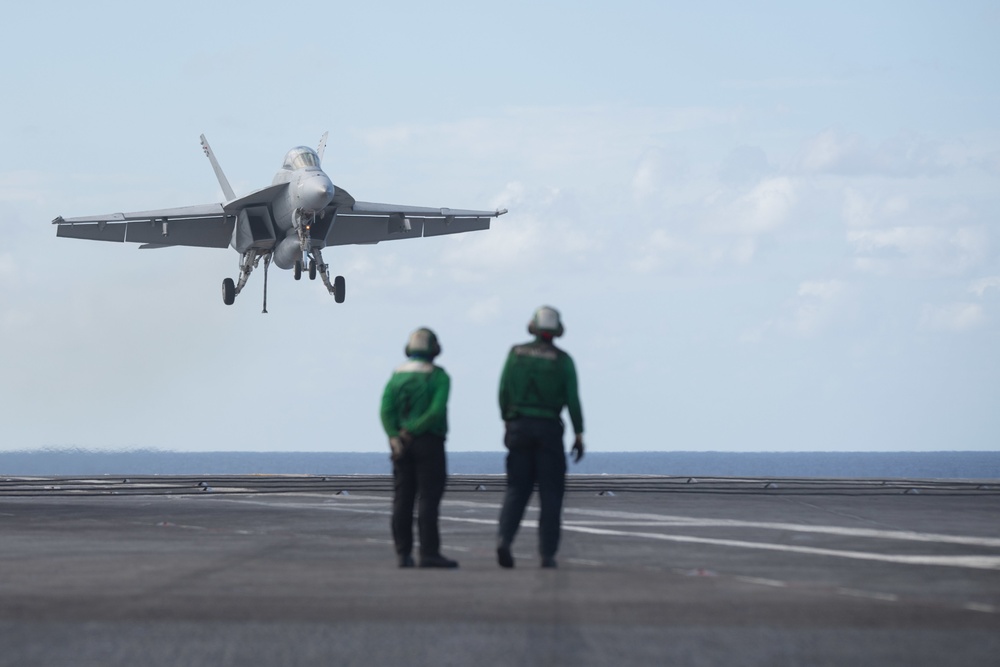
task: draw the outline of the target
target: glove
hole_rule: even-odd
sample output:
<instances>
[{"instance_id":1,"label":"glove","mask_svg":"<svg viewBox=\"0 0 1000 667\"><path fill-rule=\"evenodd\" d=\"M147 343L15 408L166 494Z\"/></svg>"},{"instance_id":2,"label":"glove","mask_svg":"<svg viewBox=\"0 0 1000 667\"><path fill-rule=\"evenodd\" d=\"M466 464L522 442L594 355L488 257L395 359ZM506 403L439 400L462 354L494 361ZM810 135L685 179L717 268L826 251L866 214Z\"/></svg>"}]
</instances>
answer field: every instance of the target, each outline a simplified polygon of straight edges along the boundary
<instances>
[{"instance_id":1,"label":"glove","mask_svg":"<svg viewBox=\"0 0 1000 667\"><path fill-rule=\"evenodd\" d=\"M401 458L405 450L403 441L398 437L393 437L389 439L389 443L391 450L390 459L395 462Z\"/></svg>"},{"instance_id":2,"label":"glove","mask_svg":"<svg viewBox=\"0 0 1000 667\"><path fill-rule=\"evenodd\" d=\"M577 434L571 450L574 463L578 463L583 458L585 449L582 437L582 434Z\"/></svg>"}]
</instances>

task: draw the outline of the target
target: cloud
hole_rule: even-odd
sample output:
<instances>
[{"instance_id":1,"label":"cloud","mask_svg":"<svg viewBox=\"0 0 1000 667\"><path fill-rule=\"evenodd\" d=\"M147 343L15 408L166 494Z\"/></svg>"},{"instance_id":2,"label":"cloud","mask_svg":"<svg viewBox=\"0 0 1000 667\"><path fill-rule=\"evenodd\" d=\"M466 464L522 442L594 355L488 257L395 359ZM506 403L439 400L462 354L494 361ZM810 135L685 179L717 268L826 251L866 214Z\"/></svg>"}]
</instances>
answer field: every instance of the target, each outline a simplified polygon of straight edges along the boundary
<instances>
[{"instance_id":1,"label":"cloud","mask_svg":"<svg viewBox=\"0 0 1000 667\"><path fill-rule=\"evenodd\" d=\"M13 256L10 252L6 252L0 255L0 280L6 282L16 275L17 271L17 266Z\"/></svg>"},{"instance_id":2,"label":"cloud","mask_svg":"<svg viewBox=\"0 0 1000 667\"><path fill-rule=\"evenodd\" d=\"M637 273L644 274L651 273L665 266L675 266L679 264L687 263L688 259L695 257L699 252L695 246L681 239L671 235L663 229L654 229L642 242L636 257L630 261L630 268Z\"/></svg>"},{"instance_id":3,"label":"cloud","mask_svg":"<svg viewBox=\"0 0 1000 667\"><path fill-rule=\"evenodd\" d=\"M452 273L456 279L477 281L492 280L517 272L524 274L537 274L540 270L557 272L588 263L604 245L604 234L601 228L580 220L586 215L577 193L558 188L542 186L529 187L520 182L510 182L493 201L496 206L509 208L512 212L493 221L489 232L455 236L440 253L441 268Z\"/></svg>"},{"instance_id":4,"label":"cloud","mask_svg":"<svg viewBox=\"0 0 1000 667\"><path fill-rule=\"evenodd\" d=\"M874 275L886 275L903 273L931 275L959 275L981 269L992 261L995 235L989 199L979 202L927 191L926 181L901 192L899 187L887 188L883 184L869 182L844 188L842 196L841 217L846 227L846 240L853 250L855 269Z\"/></svg>"},{"instance_id":5,"label":"cloud","mask_svg":"<svg viewBox=\"0 0 1000 667\"><path fill-rule=\"evenodd\" d=\"M637 245L634 256L628 263L629 269L638 274L650 274L661 270L670 271L709 269L726 264L745 265L753 259L757 248L757 243L753 237L720 238L715 236L707 238L700 238L695 235L688 237L672 234L662 229L655 229Z\"/></svg>"},{"instance_id":6,"label":"cloud","mask_svg":"<svg viewBox=\"0 0 1000 667\"><path fill-rule=\"evenodd\" d=\"M957 302L948 304L940 305L924 304L919 322L921 328L929 330L957 332L968 331L980 325L984 320L984 310L980 304L966 302Z\"/></svg>"},{"instance_id":7,"label":"cloud","mask_svg":"<svg viewBox=\"0 0 1000 667\"><path fill-rule=\"evenodd\" d=\"M822 281L804 281L799 284L794 298L790 299L786 305L786 313L743 332L740 337L741 341L747 343L759 342L770 334L807 338L816 336L840 323L851 314L851 290L849 284L840 280L833 279Z\"/></svg>"},{"instance_id":8,"label":"cloud","mask_svg":"<svg viewBox=\"0 0 1000 667\"><path fill-rule=\"evenodd\" d=\"M647 171L653 179L647 185L657 182L657 173L668 178L676 167L669 164L676 156L651 146L653 138L733 124L740 118L740 110L706 107L554 107L508 107L491 116L438 123L413 123L374 127L361 133L360 138L368 152L391 152L399 159L410 159L413 154L425 162L435 155L444 160L456 155L473 156L491 164L503 164L514 158L519 162L521 171L537 175L532 180L557 179L571 173L578 181L594 186L603 185L606 174L635 169L636 155L642 153L638 171Z\"/></svg>"},{"instance_id":9,"label":"cloud","mask_svg":"<svg viewBox=\"0 0 1000 667\"><path fill-rule=\"evenodd\" d=\"M969 291L982 298L989 289L1000 291L1000 276L992 276L986 278L980 279L973 282L969 287Z\"/></svg>"},{"instance_id":10,"label":"cloud","mask_svg":"<svg viewBox=\"0 0 1000 667\"><path fill-rule=\"evenodd\" d=\"M913 134L904 134L893 137L873 146L860 135L831 129L820 133L805 142L798 160L798 168L807 173L844 175L848 176L879 175L894 177L910 177L939 175L951 172L981 160L962 146L948 145Z\"/></svg>"},{"instance_id":11,"label":"cloud","mask_svg":"<svg viewBox=\"0 0 1000 667\"><path fill-rule=\"evenodd\" d=\"M854 246L856 256L855 267L862 271L883 274L897 268L920 273L945 274L957 274L965 272L981 264L988 257L989 237L987 231L980 227L941 228L921 225L909 227L897 226L885 229L848 230L847 241Z\"/></svg>"},{"instance_id":12,"label":"cloud","mask_svg":"<svg viewBox=\"0 0 1000 667\"><path fill-rule=\"evenodd\" d=\"M842 216L847 226L853 228L862 228L878 226L888 221L898 220L911 212L913 207L910 198L904 195L896 194L884 196L881 200L877 197L867 197L855 188L847 187L844 191L842 210Z\"/></svg>"},{"instance_id":13,"label":"cloud","mask_svg":"<svg viewBox=\"0 0 1000 667\"><path fill-rule=\"evenodd\" d=\"M797 77L769 77L771 78L728 80L722 81L721 85L739 90L754 90L777 91L817 88L842 88L850 85L850 80L845 78L823 77L813 77L809 78Z\"/></svg>"},{"instance_id":14,"label":"cloud","mask_svg":"<svg viewBox=\"0 0 1000 667\"><path fill-rule=\"evenodd\" d=\"M807 172L822 173L826 172L841 173L850 173L861 169L864 162L864 149L860 136L855 134L843 135L831 130L827 130L808 141L805 146L800 161L801 168Z\"/></svg>"},{"instance_id":15,"label":"cloud","mask_svg":"<svg viewBox=\"0 0 1000 667\"><path fill-rule=\"evenodd\" d=\"M759 235L773 233L790 222L802 197L796 180L776 174L762 148L742 145L723 153L723 161L694 170L693 157L683 143L672 140L679 133L733 123L738 113L724 109L700 108L633 109L604 107L568 109L554 108L508 108L491 118L476 118L455 122L401 125L368 129L360 138L372 151L390 151L405 163L415 155L462 155L458 163L482 154L484 164L503 165L515 160L516 170L489 167L490 173L471 176L457 172L448 162L433 165L443 181L453 186L474 178L455 192L464 192L505 172L507 185L492 204L509 208L512 213L496 222L487 239L476 237L451 243L441 257L445 264L473 280L488 271L517 270L543 262L563 267L589 260L601 264L624 264L639 274L682 267L706 268L725 264L746 265L756 256ZM528 156L512 156L513 149L530 145ZM615 238L615 232L631 237L625 244ZM622 259L620 249L632 247L631 255Z\"/></svg>"},{"instance_id":16,"label":"cloud","mask_svg":"<svg viewBox=\"0 0 1000 667\"><path fill-rule=\"evenodd\" d=\"M469 307L466 314L469 320L477 324L486 324L498 321L502 315L501 300L499 296L491 296L478 301Z\"/></svg>"},{"instance_id":17,"label":"cloud","mask_svg":"<svg viewBox=\"0 0 1000 667\"><path fill-rule=\"evenodd\" d=\"M764 150L759 147L742 145L731 150L719 166L718 173L719 180L725 183L742 184L758 181L773 171Z\"/></svg>"},{"instance_id":18,"label":"cloud","mask_svg":"<svg viewBox=\"0 0 1000 667\"><path fill-rule=\"evenodd\" d=\"M715 183L688 181L683 188L678 188L674 199L657 201L658 208L654 211L647 211L645 217L654 219L655 228L647 232L634 246L634 254L628 265L635 273L648 274L660 270L696 269L701 270L727 265L747 265L755 258L759 245L758 237L776 232L792 220L795 208L800 200L799 187L793 179L786 177L772 177L761 180L750 187L719 186ZM635 173L639 180L646 177L641 169Z\"/></svg>"},{"instance_id":19,"label":"cloud","mask_svg":"<svg viewBox=\"0 0 1000 667\"><path fill-rule=\"evenodd\" d=\"M741 199L738 205L746 205L749 214L740 226L752 233L758 233L772 230L782 225L786 220L796 197L794 185L790 179L783 177L767 179L755 187L748 195Z\"/></svg>"},{"instance_id":20,"label":"cloud","mask_svg":"<svg viewBox=\"0 0 1000 667\"><path fill-rule=\"evenodd\" d=\"M690 167L686 156L677 151L671 151L657 147L647 147L643 151L632 177L631 184L633 196L640 201L647 200L657 195L661 195L679 187L684 180Z\"/></svg>"},{"instance_id":21,"label":"cloud","mask_svg":"<svg viewBox=\"0 0 1000 667\"><path fill-rule=\"evenodd\" d=\"M450 289L473 284L481 293L484 282L492 289L501 284L511 284L541 274L563 274L604 260L600 250L606 240L601 228L580 220L578 195L557 188L538 186L529 187L520 182L510 182L500 193L489 199L491 207L509 208L511 212L491 221L489 230L421 240L389 241L373 246L356 246L339 250L342 264L338 271L355 278L348 280L372 290L385 290L400 297L431 283L448 283ZM478 310L473 319L484 314Z\"/></svg>"},{"instance_id":22,"label":"cloud","mask_svg":"<svg viewBox=\"0 0 1000 667\"><path fill-rule=\"evenodd\" d=\"M25 310L22 305L16 304L16 295L20 288L20 278L18 264L10 252L0 253L0 331L13 332L24 326L31 319L30 310Z\"/></svg>"},{"instance_id":23,"label":"cloud","mask_svg":"<svg viewBox=\"0 0 1000 667\"><path fill-rule=\"evenodd\" d=\"M783 328L796 336L813 336L833 325L844 315L848 292L847 283L839 280L828 280L824 281L806 281L801 283L791 304L791 314L782 323Z\"/></svg>"},{"instance_id":24,"label":"cloud","mask_svg":"<svg viewBox=\"0 0 1000 667\"><path fill-rule=\"evenodd\" d=\"M0 202L28 202L39 203L44 202L47 188L44 177L39 171L11 171L0 173Z\"/></svg>"},{"instance_id":25,"label":"cloud","mask_svg":"<svg viewBox=\"0 0 1000 667\"><path fill-rule=\"evenodd\" d=\"M843 302L847 292L847 284L838 280L807 281L800 284L795 302L793 314L788 323L790 330L797 335L810 336L823 330L835 322L842 311Z\"/></svg>"},{"instance_id":26,"label":"cloud","mask_svg":"<svg viewBox=\"0 0 1000 667\"><path fill-rule=\"evenodd\" d=\"M796 184L789 177L776 177L763 180L747 192L737 196L734 200L715 206L716 210L710 213L709 228L716 232L750 235L758 235L775 231L786 223L798 197ZM727 195L716 195L713 199L725 199ZM709 207L716 202L708 201Z\"/></svg>"}]
</instances>

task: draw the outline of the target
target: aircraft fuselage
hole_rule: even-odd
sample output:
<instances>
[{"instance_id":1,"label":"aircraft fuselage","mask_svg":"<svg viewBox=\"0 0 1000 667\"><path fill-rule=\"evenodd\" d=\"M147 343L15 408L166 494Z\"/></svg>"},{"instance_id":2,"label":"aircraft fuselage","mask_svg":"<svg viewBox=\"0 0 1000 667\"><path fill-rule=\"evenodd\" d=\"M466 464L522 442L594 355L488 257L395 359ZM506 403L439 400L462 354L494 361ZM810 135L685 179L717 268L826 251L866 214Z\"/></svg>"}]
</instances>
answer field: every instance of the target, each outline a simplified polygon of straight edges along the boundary
<instances>
[{"instance_id":1,"label":"aircraft fuselage","mask_svg":"<svg viewBox=\"0 0 1000 667\"><path fill-rule=\"evenodd\" d=\"M273 184L288 182L289 186L285 196L277 198L272 204L275 223L278 229L286 233L293 233L296 228L294 215L296 211L308 215L314 215L324 210L332 201L334 194L334 186L331 180L320 168L310 168L290 172L283 170L275 175Z\"/></svg>"},{"instance_id":2,"label":"aircraft fuselage","mask_svg":"<svg viewBox=\"0 0 1000 667\"><path fill-rule=\"evenodd\" d=\"M282 269L291 269L308 249L302 246L308 242L308 227L317 215L321 215L334 197L335 189L331 180L319 166L319 159L315 151L306 147L297 147L287 154L283 168L275 175L272 185L289 183L284 193L272 202L272 213L278 240L273 257L274 264Z\"/></svg>"}]
</instances>

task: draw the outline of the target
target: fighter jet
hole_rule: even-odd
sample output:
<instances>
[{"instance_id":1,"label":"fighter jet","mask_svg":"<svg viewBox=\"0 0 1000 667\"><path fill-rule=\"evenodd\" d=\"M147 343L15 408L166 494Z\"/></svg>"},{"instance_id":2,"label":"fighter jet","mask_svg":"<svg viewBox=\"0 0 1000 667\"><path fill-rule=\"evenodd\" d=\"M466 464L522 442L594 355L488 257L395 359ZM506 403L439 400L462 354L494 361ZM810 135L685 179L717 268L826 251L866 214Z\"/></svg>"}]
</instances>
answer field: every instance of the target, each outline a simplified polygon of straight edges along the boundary
<instances>
[{"instance_id":1,"label":"fighter jet","mask_svg":"<svg viewBox=\"0 0 1000 667\"><path fill-rule=\"evenodd\" d=\"M239 279L225 278L222 284L223 303L232 305L254 269L264 260L264 309L266 313L267 270L272 260L280 269L291 270L298 281L305 270L313 281L318 274L338 304L345 300L345 277L330 279L329 266L323 261L322 250L330 245L375 244L381 241L435 236L489 229L491 219L507 213L506 208L490 211L421 207L356 201L349 193L334 184L320 166L328 136L324 133L317 150L304 146L293 147L286 155L281 169L275 176L271 185L237 198L204 135L200 137L203 150L210 161L227 201L219 203L126 213L54 219L58 237L140 243L140 249L186 246L222 248L230 246L239 253Z\"/></svg>"}]
</instances>

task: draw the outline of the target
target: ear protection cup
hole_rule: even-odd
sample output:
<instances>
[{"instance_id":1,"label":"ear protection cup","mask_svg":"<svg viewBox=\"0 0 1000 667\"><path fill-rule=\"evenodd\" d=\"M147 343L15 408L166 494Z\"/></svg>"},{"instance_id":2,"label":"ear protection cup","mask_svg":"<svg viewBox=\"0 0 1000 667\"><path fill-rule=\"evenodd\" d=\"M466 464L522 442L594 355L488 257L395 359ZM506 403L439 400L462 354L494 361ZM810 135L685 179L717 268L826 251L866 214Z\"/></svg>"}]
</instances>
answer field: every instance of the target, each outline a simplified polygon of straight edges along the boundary
<instances>
[{"instance_id":1,"label":"ear protection cup","mask_svg":"<svg viewBox=\"0 0 1000 667\"><path fill-rule=\"evenodd\" d=\"M433 331L426 327L422 327L412 332L404 349L404 352L407 357L415 355L420 355L432 358L438 356L441 352L441 348L436 335Z\"/></svg>"},{"instance_id":2,"label":"ear protection cup","mask_svg":"<svg viewBox=\"0 0 1000 667\"><path fill-rule=\"evenodd\" d=\"M564 329L559 312L548 305L537 308L528 324L528 332L533 335L538 335L541 333L549 333L554 337L561 337L564 333Z\"/></svg>"}]
</instances>

